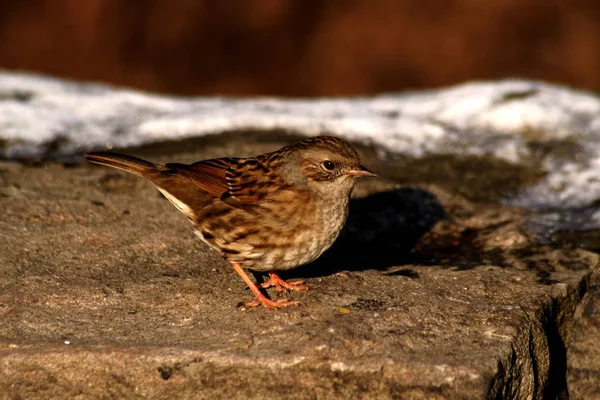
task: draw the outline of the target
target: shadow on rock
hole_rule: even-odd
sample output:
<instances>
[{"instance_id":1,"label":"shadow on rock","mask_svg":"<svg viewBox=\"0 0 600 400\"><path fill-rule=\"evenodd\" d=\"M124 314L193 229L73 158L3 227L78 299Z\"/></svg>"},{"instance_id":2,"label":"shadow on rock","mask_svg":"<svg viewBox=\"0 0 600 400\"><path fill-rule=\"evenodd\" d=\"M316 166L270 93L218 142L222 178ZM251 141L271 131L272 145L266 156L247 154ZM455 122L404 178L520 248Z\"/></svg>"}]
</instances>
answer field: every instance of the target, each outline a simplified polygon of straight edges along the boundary
<instances>
[{"instance_id":1,"label":"shadow on rock","mask_svg":"<svg viewBox=\"0 0 600 400\"><path fill-rule=\"evenodd\" d=\"M364 198L352 200L350 206L350 214L346 225L336 243L315 262L290 272L287 276L310 277L325 276L340 270L351 271L373 269L385 269L391 266L405 264L410 258L409 252L421 237L426 233L440 220L447 219L447 215L436 197L431 193L415 188L402 188L391 191L378 193Z\"/></svg>"}]
</instances>

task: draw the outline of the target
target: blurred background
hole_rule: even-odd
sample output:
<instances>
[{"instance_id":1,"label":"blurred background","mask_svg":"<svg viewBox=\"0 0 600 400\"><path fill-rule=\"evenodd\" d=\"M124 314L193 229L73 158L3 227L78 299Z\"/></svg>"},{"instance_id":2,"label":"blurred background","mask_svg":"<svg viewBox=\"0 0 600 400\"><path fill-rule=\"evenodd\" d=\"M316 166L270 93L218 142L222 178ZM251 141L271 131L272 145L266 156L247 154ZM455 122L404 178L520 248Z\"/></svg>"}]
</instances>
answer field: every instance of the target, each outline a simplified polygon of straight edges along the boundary
<instances>
[{"instance_id":1,"label":"blurred background","mask_svg":"<svg viewBox=\"0 0 600 400\"><path fill-rule=\"evenodd\" d=\"M100 81L158 92L186 95L254 95L321 96L367 94L442 86L470 80L518 77L539 79L595 90L600 90L600 0L355 0L333 1L292 0L146 0L130 1L96 0L3 0L0 4L0 68L33 71L74 79Z\"/></svg>"}]
</instances>

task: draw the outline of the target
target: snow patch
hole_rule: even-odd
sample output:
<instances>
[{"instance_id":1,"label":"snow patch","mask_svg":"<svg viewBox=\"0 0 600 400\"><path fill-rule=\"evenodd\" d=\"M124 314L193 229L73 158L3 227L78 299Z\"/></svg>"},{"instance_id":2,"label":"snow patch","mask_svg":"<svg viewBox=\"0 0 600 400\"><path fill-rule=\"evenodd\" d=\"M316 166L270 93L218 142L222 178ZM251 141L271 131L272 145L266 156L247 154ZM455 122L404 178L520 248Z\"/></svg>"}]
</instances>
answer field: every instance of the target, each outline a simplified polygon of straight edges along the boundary
<instances>
[{"instance_id":1,"label":"snow patch","mask_svg":"<svg viewBox=\"0 0 600 400\"><path fill-rule=\"evenodd\" d=\"M493 156L514 163L528 163L534 156L534 146L563 141L580 149L568 159L552 151L543 160L548 176L534 187L527 188L510 202L525 207L543 210L582 207L600 198L600 100L593 94L535 81L511 80L492 82L471 82L444 89L381 95L372 97L334 98L299 100L275 98L242 99L209 97L179 98L156 95L97 84L78 83L29 74L0 72L0 131L1 155L9 159L44 154L51 142L53 152L66 155L90 150L132 146L238 130L285 130L308 136L332 134L357 142L370 144L380 149L381 153L415 157L437 154L456 154L486 157Z\"/></svg>"}]
</instances>

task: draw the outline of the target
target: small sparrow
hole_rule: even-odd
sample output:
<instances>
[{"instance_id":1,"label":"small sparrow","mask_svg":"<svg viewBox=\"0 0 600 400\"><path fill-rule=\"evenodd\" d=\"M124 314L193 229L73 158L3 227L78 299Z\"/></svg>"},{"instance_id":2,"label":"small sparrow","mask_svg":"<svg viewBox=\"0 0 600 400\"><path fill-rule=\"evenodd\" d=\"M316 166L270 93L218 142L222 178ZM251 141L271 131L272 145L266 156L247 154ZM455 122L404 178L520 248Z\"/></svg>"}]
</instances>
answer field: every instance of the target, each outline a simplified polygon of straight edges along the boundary
<instances>
[{"instance_id":1,"label":"small sparrow","mask_svg":"<svg viewBox=\"0 0 600 400\"><path fill-rule=\"evenodd\" d=\"M279 277L276 271L288 270L313 261L332 245L338 236L348 216L350 195L358 178L377 176L361 165L359 154L347 143L335 137L319 136L290 144L277 151L249 158L222 158L200 161L189 165L176 163L156 164L131 156L105 152L92 152L85 155L90 162L123 170L150 180L175 207L189 218L198 237L221 254L253 292L257 300L243 304L247 308L261 305L270 310L298 304L294 301L269 299L259 289L273 286L279 291L308 289L302 281L287 282ZM269 279L257 286L243 269L269 273Z\"/></svg>"}]
</instances>

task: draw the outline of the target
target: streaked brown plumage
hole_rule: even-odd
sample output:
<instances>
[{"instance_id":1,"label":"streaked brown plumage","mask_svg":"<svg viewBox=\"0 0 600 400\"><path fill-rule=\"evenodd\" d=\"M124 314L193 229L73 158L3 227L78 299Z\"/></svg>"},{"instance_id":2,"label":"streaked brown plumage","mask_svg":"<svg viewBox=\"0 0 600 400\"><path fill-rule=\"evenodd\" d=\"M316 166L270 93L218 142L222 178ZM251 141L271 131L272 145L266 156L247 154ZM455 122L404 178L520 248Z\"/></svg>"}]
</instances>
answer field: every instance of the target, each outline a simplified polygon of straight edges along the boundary
<instances>
[{"instance_id":1,"label":"streaked brown plumage","mask_svg":"<svg viewBox=\"0 0 600 400\"><path fill-rule=\"evenodd\" d=\"M267 298L251 280L244 269L267 272L270 279L259 286L263 288L274 286L279 290L307 290L301 282L285 282L274 271L290 269L313 261L332 245L347 219L349 198L358 177L375 175L361 165L359 155L350 145L338 138L321 136L294 143L277 151L249 158L224 158L201 161L190 165L172 163L162 166L134 157L114 153L96 152L85 154L89 161L129 172L150 180L194 225L196 234L206 243L221 253L255 294L257 300L245 304L249 307L260 305L272 309L297 304L287 300L274 301Z\"/></svg>"}]
</instances>

